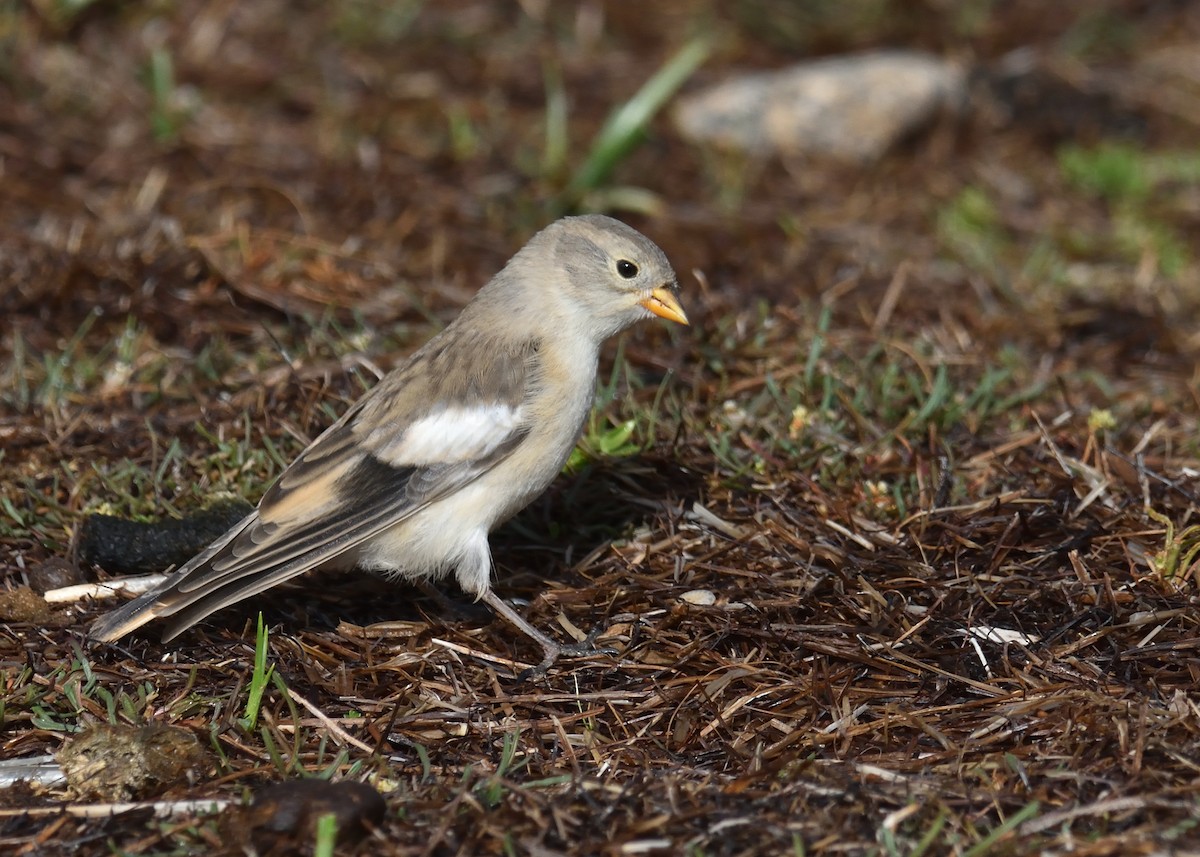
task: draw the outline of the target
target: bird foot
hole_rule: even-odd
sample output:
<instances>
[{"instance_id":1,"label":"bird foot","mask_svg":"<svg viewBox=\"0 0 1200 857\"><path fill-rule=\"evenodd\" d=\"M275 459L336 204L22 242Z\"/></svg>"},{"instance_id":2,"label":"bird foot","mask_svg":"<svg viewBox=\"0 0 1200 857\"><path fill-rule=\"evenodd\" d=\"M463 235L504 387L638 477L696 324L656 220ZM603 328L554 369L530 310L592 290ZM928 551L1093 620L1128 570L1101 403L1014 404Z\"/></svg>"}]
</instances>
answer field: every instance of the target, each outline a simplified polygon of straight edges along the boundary
<instances>
[{"instance_id":1,"label":"bird foot","mask_svg":"<svg viewBox=\"0 0 1200 857\"><path fill-rule=\"evenodd\" d=\"M601 629L595 629L582 641L570 644L559 644L547 639L541 640L545 656L538 665L521 671L516 678L520 682L544 678L550 669L561 657L594 657L599 655L614 656L619 654L619 650L605 646L597 646L595 642Z\"/></svg>"},{"instance_id":2,"label":"bird foot","mask_svg":"<svg viewBox=\"0 0 1200 857\"><path fill-rule=\"evenodd\" d=\"M551 639L528 623L510 606L489 590L482 599L505 620L541 645L545 656L537 666L524 670L517 675L518 682L545 677L550 667L563 657L587 657L599 655L618 655L617 650L607 647L596 647L595 640L599 634L599 629L593 630L583 641L570 644L561 644Z\"/></svg>"}]
</instances>

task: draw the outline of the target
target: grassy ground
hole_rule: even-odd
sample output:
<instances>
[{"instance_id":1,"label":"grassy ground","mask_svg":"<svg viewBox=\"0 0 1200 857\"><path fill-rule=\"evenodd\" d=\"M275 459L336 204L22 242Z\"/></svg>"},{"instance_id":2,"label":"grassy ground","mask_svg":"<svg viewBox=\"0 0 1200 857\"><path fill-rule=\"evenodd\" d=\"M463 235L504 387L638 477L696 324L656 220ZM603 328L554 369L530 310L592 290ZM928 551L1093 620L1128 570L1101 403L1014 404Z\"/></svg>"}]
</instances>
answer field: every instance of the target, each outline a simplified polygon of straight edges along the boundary
<instances>
[{"instance_id":1,"label":"grassy ground","mask_svg":"<svg viewBox=\"0 0 1200 857\"><path fill-rule=\"evenodd\" d=\"M1197 6L1190 3L788 3L780 1L549 4L240 2L0 4L0 569L6 591L0 628L0 757L55 753L96 723L176 725L195 740L185 774L130 792L175 810L86 818L57 811L105 803L98 794L0 790L0 849L15 854L343 853L1148 854L1200 847L1197 555L1200 170ZM608 352L600 406L568 474L494 539L498 589L539 626L565 639L597 627L619 655L561 664L539 684L513 678L539 651L487 616L458 616L420 594L362 577L310 579L220 614L169 646L146 634L106 647L84 639L100 602L50 608L12 594L71 574L72 536L90 512L152 520L189 514L223 495L256 500L285 463L363 390L447 320L532 231L561 210L612 209L660 242L679 270L692 329L645 325ZM969 117L941 122L875 166L750 162L688 146L659 114L638 146L603 137L604 120L664 68L695 87L730 72L882 44L929 48L975 68ZM178 801L252 798L299 776L368 782L386 795L386 811L358 846L260 808L208 816Z\"/></svg>"}]
</instances>

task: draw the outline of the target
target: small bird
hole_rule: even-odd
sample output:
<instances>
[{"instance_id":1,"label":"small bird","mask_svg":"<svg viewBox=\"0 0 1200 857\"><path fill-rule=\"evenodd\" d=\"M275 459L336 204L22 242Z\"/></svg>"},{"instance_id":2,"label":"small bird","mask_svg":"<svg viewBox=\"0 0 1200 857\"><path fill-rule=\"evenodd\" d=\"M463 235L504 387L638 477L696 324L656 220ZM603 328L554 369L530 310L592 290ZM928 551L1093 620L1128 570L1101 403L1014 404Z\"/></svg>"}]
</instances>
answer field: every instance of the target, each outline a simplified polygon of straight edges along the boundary
<instances>
[{"instance_id":1,"label":"small bird","mask_svg":"<svg viewBox=\"0 0 1200 857\"><path fill-rule=\"evenodd\" d=\"M92 638L112 642L156 618L166 618L164 643L218 610L316 568L360 568L418 584L440 579L453 571L462 590L476 596L541 645L545 656L537 671L543 672L564 653L584 652L583 646L563 646L535 629L492 591L488 533L538 496L560 472L580 436L592 404L601 344L641 320L656 316L686 325L675 274L662 249L636 230L607 216L564 217L541 230L488 282L450 324L368 392L287 467L253 511L157 587L98 619L90 630Z\"/></svg>"}]
</instances>

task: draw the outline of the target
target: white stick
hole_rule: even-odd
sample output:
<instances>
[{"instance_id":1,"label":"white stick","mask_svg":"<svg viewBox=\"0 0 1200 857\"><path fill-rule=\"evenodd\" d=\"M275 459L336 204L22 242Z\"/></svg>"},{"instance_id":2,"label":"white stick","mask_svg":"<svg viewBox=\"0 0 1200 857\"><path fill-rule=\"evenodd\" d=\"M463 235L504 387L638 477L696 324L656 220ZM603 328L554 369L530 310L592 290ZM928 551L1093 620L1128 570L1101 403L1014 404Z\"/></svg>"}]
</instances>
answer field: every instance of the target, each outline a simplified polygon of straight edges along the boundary
<instances>
[{"instance_id":1,"label":"white stick","mask_svg":"<svg viewBox=\"0 0 1200 857\"><path fill-rule=\"evenodd\" d=\"M166 580L166 574L152 574L144 576L114 579L103 583L78 584L47 591L43 597L49 603L72 603L88 598L99 600L115 598L119 592L127 592L135 595L145 593Z\"/></svg>"}]
</instances>

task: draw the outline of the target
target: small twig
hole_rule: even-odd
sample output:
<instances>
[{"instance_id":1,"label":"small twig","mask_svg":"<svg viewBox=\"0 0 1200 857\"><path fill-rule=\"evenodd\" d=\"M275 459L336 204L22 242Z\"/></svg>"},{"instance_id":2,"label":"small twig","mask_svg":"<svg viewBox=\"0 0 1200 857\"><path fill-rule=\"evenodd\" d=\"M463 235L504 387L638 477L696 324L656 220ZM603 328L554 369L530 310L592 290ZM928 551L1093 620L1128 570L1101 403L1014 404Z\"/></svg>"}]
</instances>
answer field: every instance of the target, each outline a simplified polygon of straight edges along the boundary
<instances>
[{"instance_id":1,"label":"small twig","mask_svg":"<svg viewBox=\"0 0 1200 857\"><path fill-rule=\"evenodd\" d=\"M1136 470L1142 477L1151 479L1178 493L1182 498L1193 504L1200 504L1200 497L1180 487L1177 481L1169 479L1146 466L1139 453L1137 459L1130 458L1111 446L1106 446L1104 451L1122 460Z\"/></svg>"},{"instance_id":2,"label":"small twig","mask_svg":"<svg viewBox=\"0 0 1200 857\"><path fill-rule=\"evenodd\" d=\"M1021 825L1019 829L1020 833L1027 836L1058 827L1079 818L1138 810L1151 804L1146 798L1130 797L1104 800L1085 806L1077 806L1049 813L1040 818L1028 821Z\"/></svg>"},{"instance_id":3,"label":"small twig","mask_svg":"<svg viewBox=\"0 0 1200 857\"><path fill-rule=\"evenodd\" d=\"M186 814L219 812L239 802L231 799L213 798L189 800L149 802L132 802L89 804L64 804L55 806L0 809L0 818L25 817L46 817L58 815L65 815L76 818L106 818L133 811L150 809L158 818L169 817Z\"/></svg>"},{"instance_id":4,"label":"small twig","mask_svg":"<svg viewBox=\"0 0 1200 857\"><path fill-rule=\"evenodd\" d=\"M449 650L488 662L504 666L516 671L531 669L534 665L492 655L445 640L438 638L432 638L431 642Z\"/></svg>"},{"instance_id":5,"label":"small twig","mask_svg":"<svg viewBox=\"0 0 1200 857\"><path fill-rule=\"evenodd\" d=\"M873 333L877 335L881 333L890 321L901 296L908 282L909 274L912 264L909 260L904 260L898 265L882 299L877 313L871 327Z\"/></svg>"},{"instance_id":6,"label":"small twig","mask_svg":"<svg viewBox=\"0 0 1200 857\"><path fill-rule=\"evenodd\" d=\"M166 574L152 574L150 575L114 579L107 582L79 584L48 590L43 597L47 603L72 603L89 598L96 600L105 600L114 598L121 592L137 595L147 592L159 585L167 578Z\"/></svg>"},{"instance_id":7,"label":"small twig","mask_svg":"<svg viewBox=\"0 0 1200 857\"><path fill-rule=\"evenodd\" d=\"M375 749L350 735L332 719L326 715L310 702L290 687L286 687L289 696L312 714L336 737L344 743L349 744L370 754L374 754Z\"/></svg>"}]
</instances>

